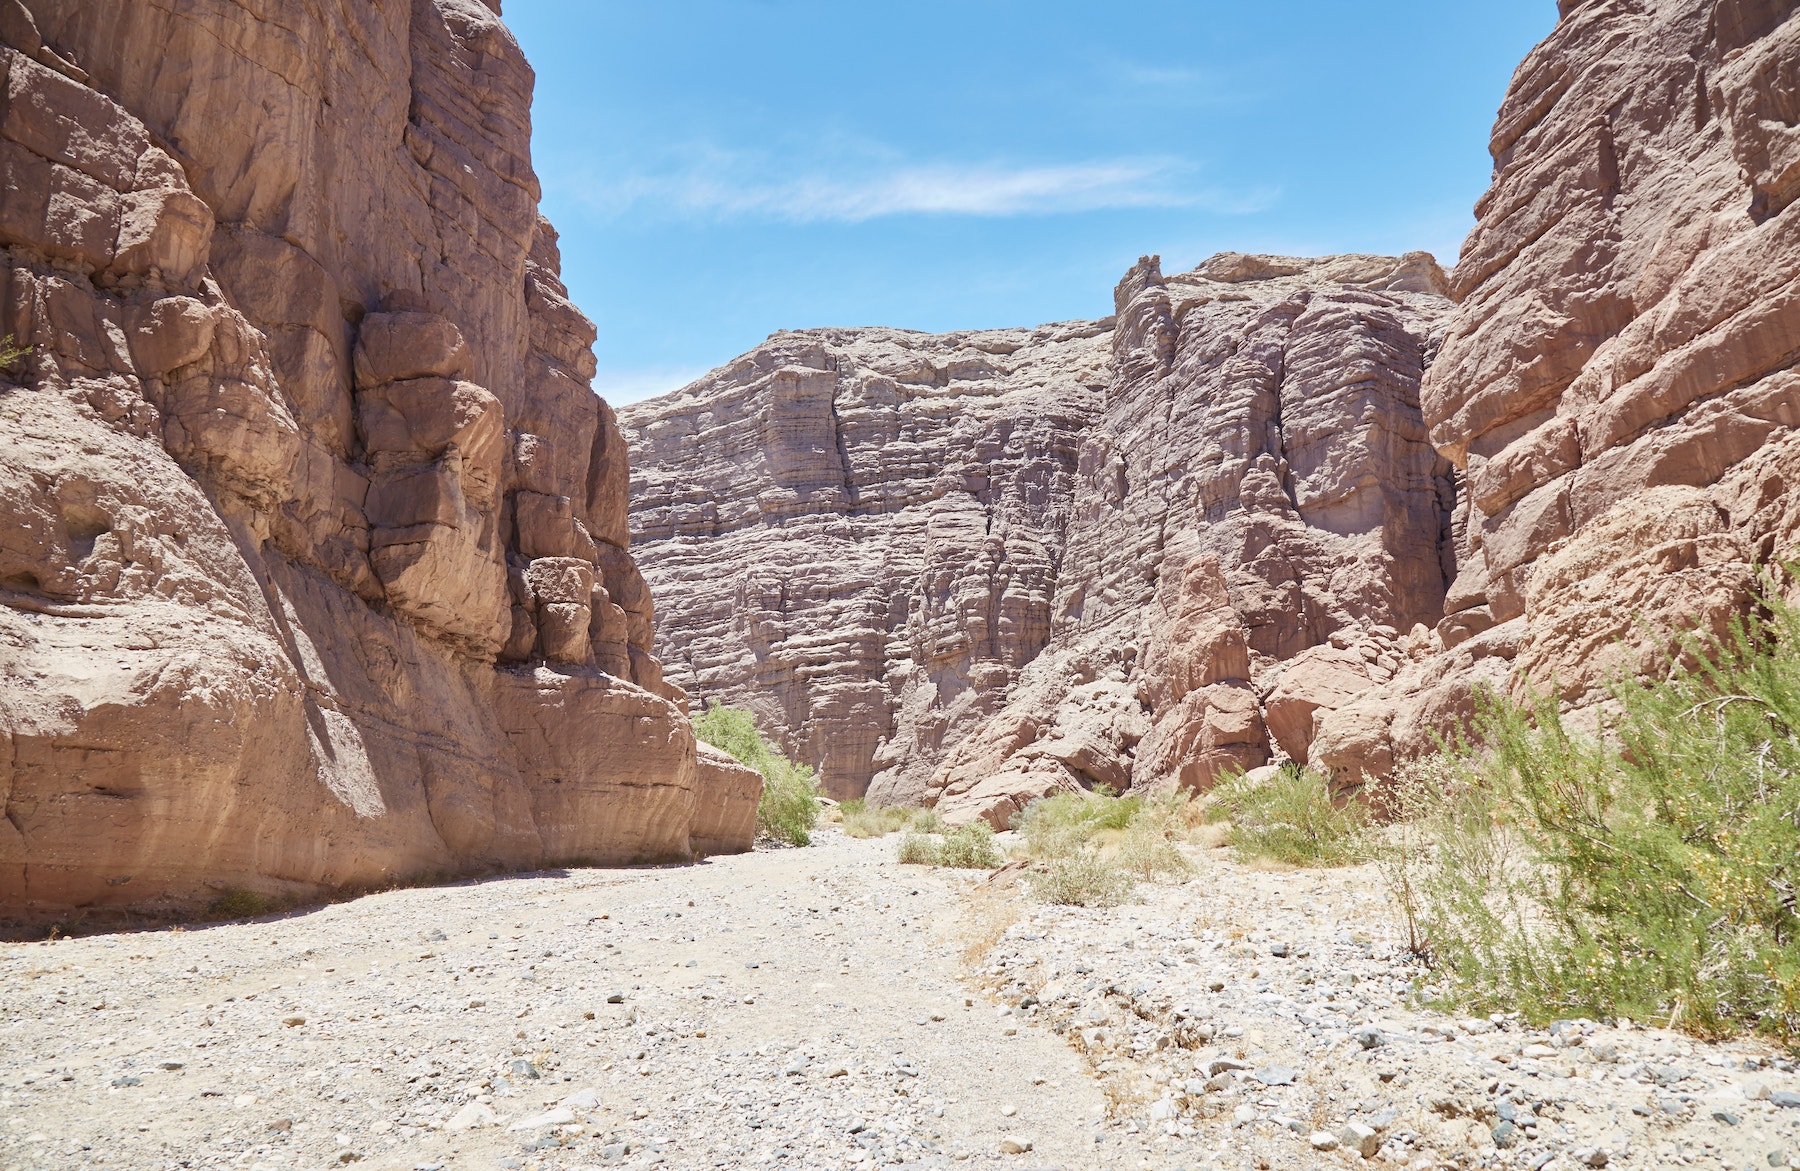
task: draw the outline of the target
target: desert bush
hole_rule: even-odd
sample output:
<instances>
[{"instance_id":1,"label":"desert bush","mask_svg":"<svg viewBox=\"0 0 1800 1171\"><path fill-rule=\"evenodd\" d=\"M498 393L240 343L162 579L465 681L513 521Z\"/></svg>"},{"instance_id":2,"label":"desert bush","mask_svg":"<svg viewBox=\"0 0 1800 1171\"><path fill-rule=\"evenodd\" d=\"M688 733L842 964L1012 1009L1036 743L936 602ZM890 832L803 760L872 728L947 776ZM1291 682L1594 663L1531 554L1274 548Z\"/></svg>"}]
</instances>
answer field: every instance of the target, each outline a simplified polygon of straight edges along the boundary
<instances>
[{"instance_id":1,"label":"desert bush","mask_svg":"<svg viewBox=\"0 0 1800 1171\"><path fill-rule=\"evenodd\" d=\"M233 887L225 889L207 908L207 918L221 920L249 919L262 916L282 908L283 901L272 896Z\"/></svg>"},{"instance_id":2,"label":"desert bush","mask_svg":"<svg viewBox=\"0 0 1800 1171\"><path fill-rule=\"evenodd\" d=\"M0 372L12 373L21 361L32 352L34 347L29 345L21 347L17 345L13 334L6 334L0 341Z\"/></svg>"},{"instance_id":3,"label":"desert bush","mask_svg":"<svg viewBox=\"0 0 1800 1171\"><path fill-rule=\"evenodd\" d=\"M935 810L897 807L868 806L863 800L844 801L839 808L839 819L846 834L858 838L880 837L911 828L923 833L942 833L942 822Z\"/></svg>"},{"instance_id":4,"label":"desert bush","mask_svg":"<svg viewBox=\"0 0 1800 1171\"><path fill-rule=\"evenodd\" d=\"M943 867L966 869L992 869L1001 865L1002 860L994 844L994 830L987 821L979 818L969 823L951 830L943 836L940 863Z\"/></svg>"},{"instance_id":5,"label":"desert bush","mask_svg":"<svg viewBox=\"0 0 1800 1171\"><path fill-rule=\"evenodd\" d=\"M820 801L812 767L790 761L760 735L750 712L725 707L716 702L694 724L695 733L701 740L723 750L763 774L764 787L757 811L757 835L797 846L807 846L820 817Z\"/></svg>"},{"instance_id":6,"label":"desert bush","mask_svg":"<svg viewBox=\"0 0 1800 1171\"><path fill-rule=\"evenodd\" d=\"M961 869L992 869L1002 865L1002 860L994 844L994 831L986 821L979 819L938 835L920 828L908 828L900 840L896 856L900 862Z\"/></svg>"},{"instance_id":7,"label":"desert bush","mask_svg":"<svg viewBox=\"0 0 1800 1171\"><path fill-rule=\"evenodd\" d=\"M1368 818L1362 804L1334 797L1328 779L1313 771L1289 763L1267 780L1253 781L1243 773L1228 776L1213 790L1213 803L1228 815L1231 826L1227 842L1246 853L1298 866L1340 866L1361 860Z\"/></svg>"},{"instance_id":8,"label":"desert bush","mask_svg":"<svg viewBox=\"0 0 1800 1171\"><path fill-rule=\"evenodd\" d=\"M1032 802L1013 819L1023 839L1021 855L1047 865L1030 883L1035 896L1045 901L1087 906L1110 906L1126 899L1137 881L1187 878L1194 866L1176 845L1199 820L1198 808L1189 795L1178 790L1150 795L1132 794L1121 798L1102 786L1090 792L1061 793Z\"/></svg>"},{"instance_id":9,"label":"desert bush","mask_svg":"<svg viewBox=\"0 0 1800 1171\"><path fill-rule=\"evenodd\" d=\"M902 834L897 849L897 861L903 864L913 864L931 866L938 866L941 856L941 842L936 836L909 830Z\"/></svg>"},{"instance_id":10,"label":"desert bush","mask_svg":"<svg viewBox=\"0 0 1800 1171\"><path fill-rule=\"evenodd\" d=\"M1092 851L1080 850L1050 861L1044 872L1032 875L1030 886L1033 897L1047 903L1088 907L1112 907L1124 902L1130 895L1135 881L1132 874L1110 863Z\"/></svg>"},{"instance_id":11,"label":"desert bush","mask_svg":"<svg viewBox=\"0 0 1800 1171\"><path fill-rule=\"evenodd\" d=\"M1147 802L1133 814L1116 844L1115 855L1118 865L1142 881L1184 879L1193 873L1194 865L1180 850L1176 841L1186 830L1182 819L1189 803L1185 794L1176 793L1180 801L1157 799Z\"/></svg>"},{"instance_id":12,"label":"desert bush","mask_svg":"<svg viewBox=\"0 0 1800 1171\"><path fill-rule=\"evenodd\" d=\"M1060 793L1033 801L1013 817L1012 827L1022 834L1024 852L1028 857L1043 860L1064 856L1086 845L1105 830L1124 830L1145 802L1141 796L1116 797L1106 786L1098 786L1094 791Z\"/></svg>"},{"instance_id":13,"label":"desert bush","mask_svg":"<svg viewBox=\"0 0 1800 1171\"><path fill-rule=\"evenodd\" d=\"M1709 1038L1753 1029L1800 1049L1800 613L1772 601L1768 620L1743 622L1712 646L1690 645L1682 666L1661 681L1615 683L1614 707L1600 736L1580 736L1564 725L1554 698L1534 696L1519 704L1489 695L1479 701L1470 748L1458 749L1437 766L1452 773L1440 797L1413 811L1440 839L1412 873L1424 942L1465 1002L1516 1008L1533 1018L1622 1016L1663 1022Z\"/></svg>"}]
</instances>

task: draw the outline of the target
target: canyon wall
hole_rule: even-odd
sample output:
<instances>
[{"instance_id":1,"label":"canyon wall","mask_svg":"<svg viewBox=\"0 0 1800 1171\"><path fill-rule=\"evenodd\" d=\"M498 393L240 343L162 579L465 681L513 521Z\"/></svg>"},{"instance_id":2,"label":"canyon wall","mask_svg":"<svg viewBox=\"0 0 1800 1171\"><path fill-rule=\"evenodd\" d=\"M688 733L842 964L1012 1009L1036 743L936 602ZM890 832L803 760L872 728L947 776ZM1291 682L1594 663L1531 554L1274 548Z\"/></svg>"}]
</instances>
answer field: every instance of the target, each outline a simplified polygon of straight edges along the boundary
<instances>
[{"instance_id":1,"label":"canyon wall","mask_svg":"<svg viewBox=\"0 0 1800 1171\"><path fill-rule=\"evenodd\" d=\"M1117 287L1111 383L1080 450L1075 509L1053 602L1053 636L1008 695L1002 710L958 743L924 791L894 787L879 794L886 801L935 803L952 822L980 814L1001 825L1032 798L1077 787L1206 789L1222 771L1309 757L1314 711L1392 677L1438 619L1452 568L1453 469L1428 444L1417 395L1449 309L1441 274L1429 256L1297 259L1224 254L1188 273L1165 277L1153 259L1141 260Z\"/></svg>"},{"instance_id":2,"label":"canyon wall","mask_svg":"<svg viewBox=\"0 0 1800 1171\"><path fill-rule=\"evenodd\" d=\"M1453 472L1426 442L1417 389L1449 305L1430 257L1297 260L1226 255L1167 279L1146 259L1120 285L1116 320L937 336L878 329L787 332L680 392L623 409L620 419L632 454L634 547L663 609L658 647L673 677L696 699L747 707L796 757L818 765L832 793L894 803L940 802L949 814L1004 816L1023 801L1059 786L1205 782L1222 767L1262 765L1283 748L1303 756L1320 696L1391 678L1414 626L1438 622L1448 571ZM1285 663L1313 654L1265 712Z\"/></svg>"},{"instance_id":3,"label":"canyon wall","mask_svg":"<svg viewBox=\"0 0 1800 1171\"><path fill-rule=\"evenodd\" d=\"M591 392L593 327L568 301L528 155L532 73L493 7L470 0L145 4L122 0L0 0L0 164L7 176L0 222L0 329L25 348L0 378L0 911L26 916L82 908L183 909L232 887L285 896L501 867L688 856L697 815L711 844L743 831L741 779L698 764L691 730L651 651L651 600L627 550L625 449L609 408Z\"/></svg>"},{"instance_id":4,"label":"canyon wall","mask_svg":"<svg viewBox=\"0 0 1800 1171\"><path fill-rule=\"evenodd\" d=\"M1656 675L1678 656L1682 632L1716 633L1748 607L1762 575L1800 558L1800 161L1800 6L1789 0L1564 1L1558 26L1518 69L1490 140L1496 170L1450 283L1459 304L1421 397L1434 444L1461 468L1469 484L1456 574L1433 654L1320 722L1321 762L1351 780L1431 750L1434 733L1457 726L1481 684L1525 698L1533 689L1589 714L1615 674Z\"/></svg>"},{"instance_id":5,"label":"canyon wall","mask_svg":"<svg viewBox=\"0 0 1800 1171\"><path fill-rule=\"evenodd\" d=\"M1762 588L1795 589L1781 562L1800 559L1800 10L1793 0L1562 0L1557 28L1518 69L1491 138L1495 175L1455 271L1446 279L1427 256L1303 260L1225 254L1174 277L1147 258L1119 284L1106 352L1063 379L1060 353L1020 346L982 386L989 395L1022 378L1045 387L1005 410L999 436L970 407L938 420L923 403L965 400L945 360L979 335L886 335L938 356L914 376L832 347L852 334L788 335L680 394L630 409L627 432L647 495L633 506L648 575L668 604L660 641L695 693L746 704L844 792L1004 823L1028 799L1069 787L1206 787L1221 771L1295 759L1352 785L1383 774L1464 725L1480 688L1553 696L1590 725L1612 678L1666 671L1690 635L1722 632ZM811 467L812 520L787 512L786 468ZM858 497L903 496L918 510L858 507ZM1048 450L1057 453L1020 493L1016 478Z\"/></svg>"},{"instance_id":6,"label":"canyon wall","mask_svg":"<svg viewBox=\"0 0 1800 1171\"><path fill-rule=\"evenodd\" d=\"M1034 658L1050 634L1051 606L1072 505L1080 436L1101 405L1107 374L1111 322L1080 322L1025 329L930 335L883 328L786 332L680 392L623 408L619 418L631 450L633 545L663 612L657 646L671 677L701 704L715 701L749 709L791 755L818 767L831 794L860 797L875 778L922 791L945 748L996 708L1017 672Z\"/></svg>"}]
</instances>

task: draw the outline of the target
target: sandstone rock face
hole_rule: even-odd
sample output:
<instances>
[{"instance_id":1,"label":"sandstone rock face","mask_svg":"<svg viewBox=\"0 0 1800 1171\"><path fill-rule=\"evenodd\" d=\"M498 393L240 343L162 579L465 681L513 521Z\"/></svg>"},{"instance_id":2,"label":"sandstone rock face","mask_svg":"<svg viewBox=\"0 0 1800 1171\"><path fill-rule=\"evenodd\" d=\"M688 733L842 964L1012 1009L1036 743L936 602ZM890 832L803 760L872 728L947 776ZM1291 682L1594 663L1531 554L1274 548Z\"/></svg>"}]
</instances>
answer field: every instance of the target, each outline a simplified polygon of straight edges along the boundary
<instances>
[{"instance_id":1,"label":"sandstone rock face","mask_svg":"<svg viewBox=\"0 0 1800 1171\"><path fill-rule=\"evenodd\" d=\"M626 547L624 447L610 410L590 392L592 327L567 300L528 156L531 71L492 7L468 0L401 0L326 8L285 0L252 8L226 0L169 6L113 0L6 0L0 23L0 160L8 192L0 205L0 330L32 348L0 380L0 909L16 914L193 905L231 886L285 895L479 868L688 855L699 774L691 731L651 652L652 606Z\"/></svg>"},{"instance_id":2,"label":"sandstone rock face","mask_svg":"<svg viewBox=\"0 0 1800 1171\"><path fill-rule=\"evenodd\" d=\"M1165 278L1154 260L1143 260L1120 282L1111 384L1080 449L1075 508L1052 607L1052 637L1007 696L1006 708L956 746L923 794L895 791L895 798L934 801L950 822L981 816L1002 825L1031 797L1081 786L1207 788L1223 770L1256 768L1281 755L1307 760L1315 711L1394 676L1415 626L1437 621L1452 563L1453 471L1427 441L1417 395L1449 306L1431 258L1339 257L1316 261L1225 254L1188 273Z\"/></svg>"},{"instance_id":3,"label":"sandstone rock face","mask_svg":"<svg viewBox=\"0 0 1800 1171\"><path fill-rule=\"evenodd\" d=\"M753 848L756 835L756 812L764 787L760 772L742 764L725 752L703 742L698 742L695 811L690 833L691 847L697 856L747 852Z\"/></svg>"},{"instance_id":4,"label":"sandstone rock face","mask_svg":"<svg viewBox=\"0 0 1800 1171\"><path fill-rule=\"evenodd\" d=\"M1469 487L1460 521L1459 568L1431 654L1394 681L1323 719L1320 758L1353 779L1431 749L1430 733L1468 712L1475 686L1549 693L1578 708L1596 702L1613 673L1650 674L1665 669L1684 629L1718 630L1745 608L1760 569L1800 551L1794 492L1800 471L1800 97L1800 9L1782 0L1658 0L1633 4L1565 0L1557 29L1518 69L1490 142L1497 170L1450 283L1459 305L1422 395L1433 442L1459 465Z\"/></svg>"},{"instance_id":5,"label":"sandstone rock face","mask_svg":"<svg viewBox=\"0 0 1800 1171\"><path fill-rule=\"evenodd\" d=\"M786 333L681 392L624 409L621 422L632 450L634 547L663 606L659 651L694 699L749 707L795 756L819 766L832 793L890 803L938 802L953 821L981 814L1001 823L1028 799L1077 784L1206 786L1222 768L1261 766L1277 751L1305 757L1315 710L1390 677L1403 660L1401 632L1438 621L1451 568L1453 470L1428 444L1417 393L1449 304L1431 258L1339 257L1316 261L1228 254L1171 278L1146 258L1120 284L1115 320L933 337L881 329ZM1288 661L1336 639L1339 659L1293 676L1273 714L1264 705Z\"/></svg>"},{"instance_id":6,"label":"sandstone rock face","mask_svg":"<svg viewBox=\"0 0 1800 1171\"><path fill-rule=\"evenodd\" d=\"M1010 681L1043 647L1073 494L1080 434L1099 407L1106 379L1110 322L933 336L889 329L786 332L681 392L624 408L619 418L631 452L633 549L663 610L658 649L671 677L700 704L715 700L748 709L792 757L816 765L833 796L861 796L871 783L921 793L945 747L997 706Z\"/></svg>"}]
</instances>

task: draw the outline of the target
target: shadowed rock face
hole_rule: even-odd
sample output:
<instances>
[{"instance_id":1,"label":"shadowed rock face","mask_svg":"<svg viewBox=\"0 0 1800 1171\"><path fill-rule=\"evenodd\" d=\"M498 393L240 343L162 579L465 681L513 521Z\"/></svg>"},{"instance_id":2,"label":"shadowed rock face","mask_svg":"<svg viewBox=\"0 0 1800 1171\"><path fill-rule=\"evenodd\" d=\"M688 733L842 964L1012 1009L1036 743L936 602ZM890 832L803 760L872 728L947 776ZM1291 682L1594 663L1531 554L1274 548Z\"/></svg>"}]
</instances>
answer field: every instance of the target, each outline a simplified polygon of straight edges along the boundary
<instances>
[{"instance_id":1,"label":"shadowed rock face","mask_svg":"<svg viewBox=\"0 0 1800 1171\"><path fill-rule=\"evenodd\" d=\"M1228 255L1169 279L1147 258L1119 286L1117 321L933 337L883 329L786 333L681 392L624 409L620 419L632 451L634 547L663 609L659 648L674 678L696 698L746 706L800 758L819 764L833 793L892 803L938 802L953 819L982 813L1000 821L1028 797L1073 785L1207 784L1219 769L1269 761L1271 721L1303 756L1314 710L1353 671L1361 688L1390 677L1401 661L1400 632L1440 619L1450 549L1451 469L1426 442L1417 389L1448 303L1430 258L1341 257L1318 261ZM1285 664L1337 637L1339 663L1296 677L1278 713L1263 710Z\"/></svg>"},{"instance_id":2,"label":"shadowed rock face","mask_svg":"<svg viewBox=\"0 0 1800 1171\"><path fill-rule=\"evenodd\" d=\"M1547 691L1580 708L1602 697L1609 674L1662 671L1683 629L1717 632L1745 608L1760 569L1796 555L1800 520L1800 373L1800 9L1790 0L1655 0L1647 3L1563 2L1560 25L1518 69L1491 138L1496 174L1450 283L1459 305L1422 395L1432 439L1467 475L1459 569L1431 654L1400 678L1327 717L1319 735L1323 762L1351 779L1431 749L1431 733L1465 717L1476 685Z\"/></svg>"},{"instance_id":3,"label":"shadowed rock face","mask_svg":"<svg viewBox=\"0 0 1800 1171\"><path fill-rule=\"evenodd\" d=\"M0 2L0 158L8 190L0 216L0 329L32 348L0 384L0 910L24 914L88 907L180 908L230 887L299 895L420 875L593 859L686 856L697 804L709 801L689 728L651 653L651 602L627 551L624 448L608 407L590 392L592 327L567 300L528 156L531 71L492 8L467 0L246 6L226 0L163 7L112 0Z\"/></svg>"}]
</instances>

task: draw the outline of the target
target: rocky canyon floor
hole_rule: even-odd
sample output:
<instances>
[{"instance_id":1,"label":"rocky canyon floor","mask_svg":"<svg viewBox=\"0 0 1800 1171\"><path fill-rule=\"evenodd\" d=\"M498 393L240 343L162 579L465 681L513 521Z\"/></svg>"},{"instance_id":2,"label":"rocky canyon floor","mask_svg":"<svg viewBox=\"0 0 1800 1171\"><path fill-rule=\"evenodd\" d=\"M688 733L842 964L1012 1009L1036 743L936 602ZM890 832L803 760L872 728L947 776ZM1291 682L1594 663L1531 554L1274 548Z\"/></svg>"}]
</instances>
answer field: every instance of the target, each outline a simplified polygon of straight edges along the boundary
<instances>
[{"instance_id":1,"label":"rocky canyon floor","mask_svg":"<svg viewBox=\"0 0 1800 1171\"><path fill-rule=\"evenodd\" d=\"M897 865L892 840L855 841L829 829L809 849L761 851L680 868L576 870L392 893L254 922L0 945L0 1171L85 1167L299 1169L355 1164L385 1171L777 1166L1285 1168L1349 1166L1662 1167L1770 1167L1800 1160L1800 1079L1787 1059L1754 1043L1703 1044L1659 1029L1571 1022L1540 1031L1506 1019L1462 1019L1415 1009L1420 970L1403 952L1371 871L1272 871L1199 850L1194 881L1140 888L1140 901L1110 911L1044 907L1007 879Z\"/></svg>"}]
</instances>

